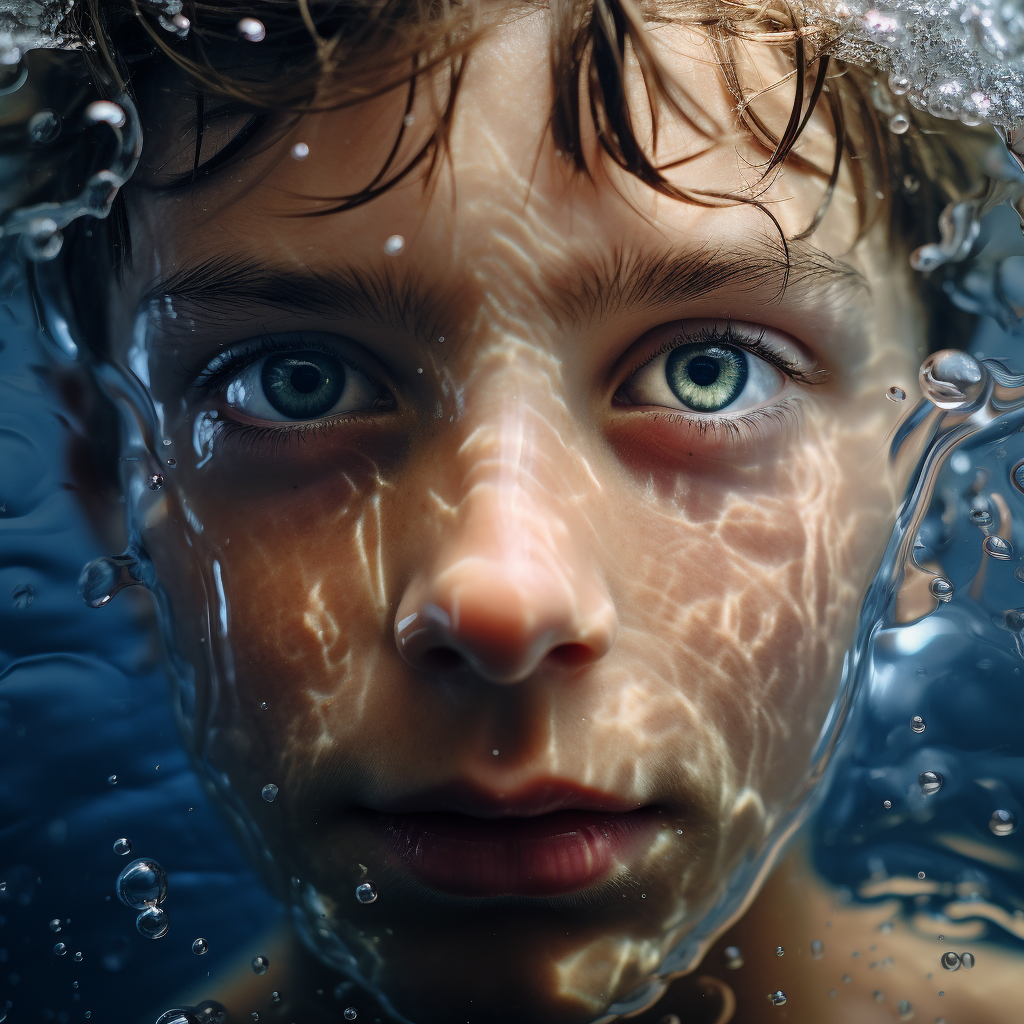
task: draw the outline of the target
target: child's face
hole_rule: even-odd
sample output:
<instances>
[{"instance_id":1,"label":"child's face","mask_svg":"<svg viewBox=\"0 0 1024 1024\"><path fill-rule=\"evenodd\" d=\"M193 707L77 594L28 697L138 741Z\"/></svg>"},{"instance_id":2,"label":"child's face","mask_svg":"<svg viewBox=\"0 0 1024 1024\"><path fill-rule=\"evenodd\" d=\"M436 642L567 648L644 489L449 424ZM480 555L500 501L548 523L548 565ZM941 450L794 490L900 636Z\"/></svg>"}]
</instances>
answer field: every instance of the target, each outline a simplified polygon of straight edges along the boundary
<instances>
[{"instance_id":1,"label":"child's face","mask_svg":"<svg viewBox=\"0 0 1024 1024\"><path fill-rule=\"evenodd\" d=\"M589 135L591 179L573 174L545 132L550 108L545 23L538 14L497 30L473 54L460 95L448 159L429 190L416 176L344 215L301 217L315 199L352 193L372 179L392 141L405 98L392 96L356 110L309 116L272 148L187 195L133 196L135 271L125 286L115 351L147 383L168 440L135 466L140 528L170 602L176 651L196 672L191 741L222 789L233 791L266 848L257 859L285 893L306 894L314 936L338 935L407 1016L417 1021L588 1021L636 986L705 915L742 859L757 850L802 793L864 594L888 535L901 487L886 458L901 407L886 398L890 384L911 390L921 338L904 263L877 228L853 250L855 199L844 175L822 231L792 248L788 288L777 232L753 205L707 208L659 197L602 162ZM758 179L765 152L734 136L670 175L683 185L724 192ZM710 118L727 128L733 103L704 44L680 32L669 61ZM813 219L823 180L792 165L775 177L762 199L791 238ZM682 127L663 136L663 158L709 146ZM824 124L811 123L807 151L827 166L831 142ZM431 121L425 96L409 130L417 146ZM761 66L785 70L772 50L750 47ZM380 897L361 905L355 887L371 879ZM162 490L144 487L152 472L164 474Z\"/></svg>"}]
</instances>

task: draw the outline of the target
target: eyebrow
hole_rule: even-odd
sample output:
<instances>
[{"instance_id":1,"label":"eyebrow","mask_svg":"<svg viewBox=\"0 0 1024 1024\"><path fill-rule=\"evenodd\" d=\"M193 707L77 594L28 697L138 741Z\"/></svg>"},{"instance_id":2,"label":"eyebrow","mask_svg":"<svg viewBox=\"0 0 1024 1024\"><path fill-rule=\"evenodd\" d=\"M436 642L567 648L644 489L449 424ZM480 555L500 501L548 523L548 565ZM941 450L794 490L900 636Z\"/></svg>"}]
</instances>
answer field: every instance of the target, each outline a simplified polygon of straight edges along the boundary
<instances>
[{"instance_id":1,"label":"eyebrow","mask_svg":"<svg viewBox=\"0 0 1024 1024\"><path fill-rule=\"evenodd\" d=\"M708 244L694 249L649 253L613 252L603 261L577 261L550 277L537 296L538 302L557 321L580 327L608 313L638 307L657 307L694 300L725 289L747 292L767 291L770 301L780 302L788 289L871 293L867 279L855 268L804 242L780 243L766 239L739 248ZM170 299L226 311L256 305L317 315L349 316L403 329L420 338L432 337L457 300L449 285L440 292L387 266L285 266L238 254L223 254L183 267L149 289L142 302Z\"/></svg>"}]
</instances>

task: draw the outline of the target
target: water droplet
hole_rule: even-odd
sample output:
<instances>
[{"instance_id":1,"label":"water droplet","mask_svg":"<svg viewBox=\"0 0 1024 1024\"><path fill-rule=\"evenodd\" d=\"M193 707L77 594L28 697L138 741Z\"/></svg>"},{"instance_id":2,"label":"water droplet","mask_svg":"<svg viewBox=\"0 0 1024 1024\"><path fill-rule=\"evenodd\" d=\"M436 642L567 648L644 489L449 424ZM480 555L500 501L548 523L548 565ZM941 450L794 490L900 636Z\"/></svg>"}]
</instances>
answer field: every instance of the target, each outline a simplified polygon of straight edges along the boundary
<instances>
[{"instance_id":1,"label":"water droplet","mask_svg":"<svg viewBox=\"0 0 1024 1024\"><path fill-rule=\"evenodd\" d=\"M910 727L913 733L919 734L924 732L926 728L926 724L921 716L913 716L910 723Z\"/></svg>"},{"instance_id":2,"label":"water droplet","mask_svg":"<svg viewBox=\"0 0 1024 1024\"><path fill-rule=\"evenodd\" d=\"M162 474L156 473L151 475L150 475L147 482L149 489L154 490L158 490L163 486L164 478Z\"/></svg>"},{"instance_id":3,"label":"water droplet","mask_svg":"<svg viewBox=\"0 0 1024 1024\"><path fill-rule=\"evenodd\" d=\"M736 970L740 968L744 965L744 960L742 952L740 948L736 946L728 946L723 951L723 956L725 960L725 966L731 970Z\"/></svg>"},{"instance_id":4,"label":"water droplet","mask_svg":"<svg viewBox=\"0 0 1024 1024\"><path fill-rule=\"evenodd\" d=\"M357 886L356 891L356 897L359 902L365 904L373 903L378 897L378 889L374 882L370 881L366 881Z\"/></svg>"},{"instance_id":5,"label":"water droplet","mask_svg":"<svg viewBox=\"0 0 1024 1024\"><path fill-rule=\"evenodd\" d=\"M784 947L780 946L777 946L775 952L777 957L782 957L785 953Z\"/></svg>"},{"instance_id":6,"label":"water droplet","mask_svg":"<svg viewBox=\"0 0 1024 1024\"><path fill-rule=\"evenodd\" d=\"M384 244L384 251L386 255L398 255L404 250L405 242L403 236L396 234L387 238Z\"/></svg>"},{"instance_id":7,"label":"water droplet","mask_svg":"<svg viewBox=\"0 0 1024 1024\"><path fill-rule=\"evenodd\" d=\"M154 582L155 576L151 562L143 561L130 552L115 556L106 556L96 559L84 566L78 580L79 595L90 608L100 608L107 604L118 592L127 587L139 585L149 587Z\"/></svg>"},{"instance_id":8,"label":"water droplet","mask_svg":"<svg viewBox=\"0 0 1024 1024\"><path fill-rule=\"evenodd\" d=\"M155 906L148 906L136 917L136 927L140 934L150 939L156 940L166 935L169 929L169 917L163 909Z\"/></svg>"},{"instance_id":9,"label":"water droplet","mask_svg":"<svg viewBox=\"0 0 1024 1024\"><path fill-rule=\"evenodd\" d=\"M986 527L992 524L993 518L990 512L985 509L972 509L969 513L969 518L972 524L981 527Z\"/></svg>"},{"instance_id":10,"label":"water droplet","mask_svg":"<svg viewBox=\"0 0 1024 1024\"><path fill-rule=\"evenodd\" d=\"M61 131L61 120L58 114L50 109L44 109L31 116L27 126L27 131L30 142L34 145L44 145L54 140Z\"/></svg>"},{"instance_id":11,"label":"water droplet","mask_svg":"<svg viewBox=\"0 0 1024 1024\"><path fill-rule=\"evenodd\" d=\"M952 598L954 590L952 583L946 578L942 576L937 576L932 579L929 589L932 596L943 602L949 602Z\"/></svg>"},{"instance_id":12,"label":"water droplet","mask_svg":"<svg viewBox=\"0 0 1024 1024\"><path fill-rule=\"evenodd\" d=\"M60 919L56 918L49 921L49 928L52 932L57 933L61 931L61 923Z\"/></svg>"},{"instance_id":13,"label":"water droplet","mask_svg":"<svg viewBox=\"0 0 1024 1024\"><path fill-rule=\"evenodd\" d=\"M53 951L56 955L61 956L65 955L67 951L67 947L65 943L61 942L57 942L53 948Z\"/></svg>"},{"instance_id":14,"label":"water droplet","mask_svg":"<svg viewBox=\"0 0 1024 1024\"><path fill-rule=\"evenodd\" d=\"M814 959L820 959L823 955L823 945L821 940L813 940L811 944L811 954Z\"/></svg>"},{"instance_id":15,"label":"water droplet","mask_svg":"<svg viewBox=\"0 0 1024 1024\"><path fill-rule=\"evenodd\" d=\"M785 993L780 989L768 995L768 1001L774 1006L784 1006L787 1000Z\"/></svg>"},{"instance_id":16,"label":"water droplet","mask_svg":"<svg viewBox=\"0 0 1024 1024\"><path fill-rule=\"evenodd\" d=\"M265 38L266 32L264 24L256 18L250 17L243 17L237 23L236 30L241 37L247 41L252 42L260 42Z\"/></svg>"},{"instance_id":17,"label":"water droplet","mask_svg":"<svg viewBox=\"0 0 1024 1024\"><path fill-rule=\"evenodd\" d=\"M293 159L300 161L305 160L309 154L309 148L307 144L302 142L294 144L290 152Z\"/></svg>"},{"instance_id":18,"label":"water droplet","mask_svg":"<svg viewBox=\"0 0 1024 1024\"><path fill-rule=\"evenodd\" d=\"M279 791L278 786L272 783L269 783L262 788L262 796L265 801L269 803L273 802Z\"/></svg>"},{"instance_id":19,"label":"water droplet","mask_svg":"<svg viewBox=\"0 0 1024 1024\"><path fill-rule=\"evenodd\" d=\"M116 774L108 776L107 783L112 786L117 784L118 778Z\"/></svg>"},{"instance_id":20,"label":"water droplet","mask_svg":"<svg viewBox=\"0 0 1024 1024\"><path fill-rule=\"evenodd\" d=\"M897 112L891 116L888 122L889 129L893 134L900 135L905 134L910 127L911 123L910 119L905 113Z\"/></svg>"},{"instance_id":21,"label":"water droplet","mask_svg":"<svg viewBox=\"0 0 1024 1024\"><path fill-rule=\"evenodd\" d=\"M166 466L173 468L177 465L175 458L168 458L166 461Z\"/></svg>"},{"instance_id":22,"label":"water droplet","mask_svg":"<svg viewBox=\"0 0 1024 1024\"><path fill-rule=\"evenodd\" d=\"M944 780L940 773L933 771L924 771L919 776L919 784L924 795L931 795L937 792L941 789Z\"/></svg>"},{"instance_id":23,"label":"water droplet","mask_svg":"<svg viewBox=\"0 0 1024 1024\"><path fill-rule=\"evenodd\" d=\"M905 95L911 87L911 80L907 76L894 73L889 75L888 82L889 88L895 95L900 96Z\"/></svg>"},{"instance_id":24,"label":"water droplet","mask_svg":"<svg viewBox=\"0 0 1024 1024\"><path fill-rule=\"evenodd\" d=\"M117 838L113 844L113 853L120 855L126 855L131 854L132 844L129 838Z\"/></svg>"},{"instance_id":25,"label":"water droplet","mask_svg":"<svg viewBox=\"0 0 1024 1024\"><path fill-rule=\"evenodd\" d=\"M895 402L903 402L906 398L906 392L901 388L897 386L892 386L887 389L886 395L889 400Z\"/></svg>"},{"instance_id":26,"label":"water droplet","mask_svg":"<svg viewBox=\"0 0 1024 1024\"><path fill-rule=\"evenodd\" d=\"M155 860L140 858L128 864L118 877L116 885L117 894L122 903L134 909L143 909L163 902L166 897L168 888L167 876L162 867Z\"/></svg>"},{"instance_id":27,"label":"water droplet","mask_svg":"<svg viewBox=\"0 0 1024 1024\"><path fill-rule=\"evenodd\" d=\"M892 801L888 799L883 801L883 805L884 809L891 809L892 805Z\"/></svg>"},{"instance_id":28,"label":"water droplet","mask_svg":"<svg viewBox=\"0 0 1024 1024\"><path fill-rule=\"evenodd\" d=\"M971 405L982 394L985 377L982 367L974 358L962 351L948 349L934 353L926 358L919 371L919 381L923 397L939 408L945 410L961 410Z\"/></svg>"},{"instance_id":29,"label":"water droplet","mask_svg":"<svg viewBox=\"0 0 1024 1024\"><path fill-rule=\"evenodd\" d=\"M192 945L192 952L196 955L203 955L208 952L209 944L205 938L200 937L195 939Z\"/></svg>"},{"instance_id":30,"label":"water droplet","mask_svg":"<svg viewBox=\"0 0 1024 1024\"><path fill-rule=\"evenodd\" d=\"M23 583L15 586L12 591L12 598L13 606L17 609L26 609L34 602L34 589L31 584Z\"/></svg>"},{"instance_id":31,"label":"water droplet","mask_svg":"<svg viewBox=\"0 0 1024 1024\"><path fill-rule=\"evenodd\" d=\"M907 1000L900 1000L897 1005L897 1012L900 1020L908 1020L912 1018L914 1013L912 1006Z\"/></svg>"},{"instance_id":32,"label":"water droplet","mask_svg":"<svg viewBox=\"0 0 1024 1024\"><path fill-rule=\"evenodd\" d=\"M982 545L983 550L990 556L999 560L1010 560L1013 555L1013 549L1011 543L998 535L993 535L985 538Z\"/></svg>"},{"instance_id":33,"label":"water droplet","mask_svg":"<svg viewBox=\"0 0 1024 1024\"><path fill-rule=\"evenodd\" d=\"M997 809L992 814L989 823L990 830L994 835L1001 836L1006 836L1011 834L1016 831L1017 823L1016 815L1011 811L1003 809Z\"/></svg>"},{"instance_id":34,"label":"water droplet","mask_svg":"<svg viewBox=\"0 0 1024 1024\"><path fill-rule=\"evenodd\" d=\"M343 1012L344 1019L350 1021L356 1019L358 1015L357 1010L353 1007L347 1007Z\"/></svg>"},{"instance_id":35,"label":"water droplet","mask_svg":"<svg viewBox=\"0 0 1024 1024\"><path fill-rule=\"evenodd\" d=\"M959 955L951 950L942 955L940 962L943 968L948 971L953 972L959 970L961 965L961 961Z\"/></svg>"},{"instance_id":36,"label":"water droplet","mask_svg":"<svg viewBox=\"0 0 1024 1024\"><path fill-rule=\"evenodd\" d=\"M255 956L252 961L251 964L253 972L257 975L262 975L266 973L269 968L269 962L267 958L263 956Z\"/></svg>"},{"instance_id":37,"label":"water droplet","mask_svg":"<svg viewBox=\"0 0 1024 1024\"><path fill-rule=\"evenodd\" d=\"M104 100L99 100L91 103L86 107L85 114L86 118L94 123L106 123L116 128L122 128L126 122L126 113L118 104Z\"/></svg>"},{"instance_id":38,"label":"water droplet","mask_svg":"<svg viewBox=\"0 0 1024 1024\"><path fill-rule=\"evenodd\" d=\"M972 969L975 964L975 958L973 954L969 952L960 953L960 962L963 969L968 970Z\"/></svg>"}]
</instances>

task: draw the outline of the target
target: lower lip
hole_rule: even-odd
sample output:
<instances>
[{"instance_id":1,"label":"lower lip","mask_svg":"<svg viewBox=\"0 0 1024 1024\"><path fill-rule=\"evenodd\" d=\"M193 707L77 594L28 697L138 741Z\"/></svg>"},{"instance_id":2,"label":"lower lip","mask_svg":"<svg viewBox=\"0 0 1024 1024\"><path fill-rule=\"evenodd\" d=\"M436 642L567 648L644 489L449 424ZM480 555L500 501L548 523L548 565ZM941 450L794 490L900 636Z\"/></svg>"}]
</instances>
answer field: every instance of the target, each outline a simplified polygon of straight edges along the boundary
<instances>
[{"instance_id":1,"label":"lower lip","mask_svg":"<svg viewBox=\"0 0 1024 1024\"><path fill-rule=\"evenodd\" d=\"M571 893L599 883L630 858L653 830L654 812L644 809L625 813L602 813L586 811L563 811L526 818L482 819L459 814L429 813L381 816L378 820L383 829L388 849L424 884L449 894L474 897L517 896L548 897Z\"/></svg>"}]
</instances>

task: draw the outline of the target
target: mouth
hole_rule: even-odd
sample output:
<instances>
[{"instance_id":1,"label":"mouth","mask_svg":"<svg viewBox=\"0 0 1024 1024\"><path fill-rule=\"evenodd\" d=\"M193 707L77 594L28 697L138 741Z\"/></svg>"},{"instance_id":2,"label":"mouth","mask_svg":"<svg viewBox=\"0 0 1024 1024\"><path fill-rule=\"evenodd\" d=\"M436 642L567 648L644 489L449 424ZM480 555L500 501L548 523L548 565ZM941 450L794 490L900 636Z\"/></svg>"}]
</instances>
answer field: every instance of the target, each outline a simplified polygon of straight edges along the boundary
<instances>
[{"instance_id":1,"label":"mouth","mask_svg":"<svg viewBox=\"0 0 1024 1024\"><path fill-rule=\"evenodd\" d=\"M451 895L475 897L521 896L548 897L568 894L603 882L617 869L625 865L650 838L660 814L652 807L628 808L618 798L558 782L545 782L506 796L492 794L470 787L447 788L420 795L403 806L373 815L374 825L391 857L424 885Z\"/></svg>"}]
</instances>

